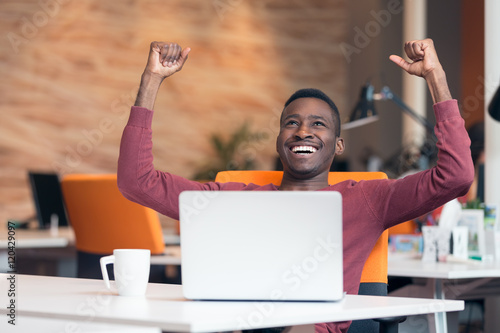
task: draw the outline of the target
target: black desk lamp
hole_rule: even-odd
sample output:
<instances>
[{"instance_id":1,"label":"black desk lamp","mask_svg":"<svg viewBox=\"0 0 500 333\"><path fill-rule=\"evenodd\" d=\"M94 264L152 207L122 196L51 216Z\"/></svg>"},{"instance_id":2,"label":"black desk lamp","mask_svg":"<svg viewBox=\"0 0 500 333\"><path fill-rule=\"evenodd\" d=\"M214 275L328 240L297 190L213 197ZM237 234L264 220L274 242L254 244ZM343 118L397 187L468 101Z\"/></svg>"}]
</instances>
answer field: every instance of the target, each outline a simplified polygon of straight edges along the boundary
<instances>
[{"instance_id":1,"label":"black desk lamp","mask_svg":"<svg viewBox=\"0 0 500 333\"><path fill-rule=\"evenodd\" d=\"M348 129L358 127L378 120L378 116L375 109L374 104L374 88L369 82L366 85L362 87L359 100L352 112L349 118L349 122L342 125L342 129Z\"/></svg>"},{"instance_id":2,"label":"black desk lamp","mask_svg":"<svg viewBox=\"0 0 500 333\"><path fill-rule=\"evenodd\" d=\"M421 157L425 157L426 164L433 163L437 157L437 151L435 145L437 139L434 133L433 125L424 117L421 116L414 111L397 96L391 90L388 86L384 86L379 93L374 93L374 87L368 82L362 88L359 100L352 112L348 122L342 125L342 129L349 129L361 126L372 122L378 119L378 116L374 106L374 100L390 100L400 107L401 110L409 115L424 127L430 135L429 140L426 140L418 149L418 153L413 149L407 149L410 147L404 147L390 158L384 163L384 168L386 172L392 172L396 177L410 170L423 167L415 165L420 163Z\"/></svg>"},{"instance_id":3,"label":"black desk lamp","mask_svg":"<svg viewBox=\"0 0 500 333\"><path fill-rule=\"evenodd\" d=\"M374 93L374 88L369 82L366 85L362 87L360 98L349 118L349 122L342 125L342 129L348 129L358 127L372 122L379 119L374 106L374 100L390 100L400 107L403 111L411 116L415 120L425 127L428 132L435 138L433 127L428 120L415 112L396 95L391 90L388 86L384 86L379 93Z\"/></svg>"}]
</instances>

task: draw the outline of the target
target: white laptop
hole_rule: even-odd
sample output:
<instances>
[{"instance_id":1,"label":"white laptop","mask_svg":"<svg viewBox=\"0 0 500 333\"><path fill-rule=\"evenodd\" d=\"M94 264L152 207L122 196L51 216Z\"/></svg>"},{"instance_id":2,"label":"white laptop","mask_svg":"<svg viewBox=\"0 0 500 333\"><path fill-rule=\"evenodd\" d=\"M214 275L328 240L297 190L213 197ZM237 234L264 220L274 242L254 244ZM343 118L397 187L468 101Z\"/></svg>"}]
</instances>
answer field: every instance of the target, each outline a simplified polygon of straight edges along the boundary
<instances>
[{"instance_id":1,"label":"white laptop","mask_svg":"<svg viewBox=\"0 0 500 333\"><path fill-rule=\"evenodd\" d=\"M340 193L329 191L185 191L179 196L183 294L187 299L208 300L335 301L343 299L342 221L342 199Z\"/></svg>"}]
</instances>

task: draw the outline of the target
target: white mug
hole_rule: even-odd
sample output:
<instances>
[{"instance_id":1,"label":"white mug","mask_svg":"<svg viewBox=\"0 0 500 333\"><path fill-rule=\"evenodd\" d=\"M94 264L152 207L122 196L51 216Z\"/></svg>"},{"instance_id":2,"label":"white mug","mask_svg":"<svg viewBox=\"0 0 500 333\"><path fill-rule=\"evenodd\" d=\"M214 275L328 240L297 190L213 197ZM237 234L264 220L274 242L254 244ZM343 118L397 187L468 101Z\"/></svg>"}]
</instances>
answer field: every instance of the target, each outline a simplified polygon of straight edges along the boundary
<instances>
[{"instance_id":1,"label":"white mug","mask_svg":"<svg viewBox=\"0 0 500 333\"><path fill-rule=\"evenodd\" d=\"M149 278L150 266L150 250L142 249L114 249L113 255L102 257L100 260L101 270L106 287L110 290L112 290L110 284L106 266L108 264L114 263L114 271L116 288L118 289L118 294L122 296L144 296L146 291Z\"/></svg>"}]
</instances>

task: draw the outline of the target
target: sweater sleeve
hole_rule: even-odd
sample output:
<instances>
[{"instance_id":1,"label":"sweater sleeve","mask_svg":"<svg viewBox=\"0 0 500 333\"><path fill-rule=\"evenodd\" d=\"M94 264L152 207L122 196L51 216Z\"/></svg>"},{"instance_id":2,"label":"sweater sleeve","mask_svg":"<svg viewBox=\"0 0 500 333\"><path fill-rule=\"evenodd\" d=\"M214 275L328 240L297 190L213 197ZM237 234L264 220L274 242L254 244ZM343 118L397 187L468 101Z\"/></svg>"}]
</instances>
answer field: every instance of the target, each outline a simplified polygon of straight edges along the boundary
<instances>
[{"instance_id":1,"label":"sweater sleeve","mask_svg":"<svg viewBox=\"0 0 500 333\"><path fill-rule=\"evenodd\" d=\"M460 114L456 99L434 104L434 109L436 120L435 133L437 138L438 158L437 165L427 170L397 180L364 182L363 187L363 193L369 209L385 229L394 225L417 217L441 206L451 200L466 194L472 183L474 176L474 169L470 151L470 140L464 126L464 121Z\"/></svg>"},{"instance_id":2,"label":"sweater sleeve","mask_svg":"<svg viewBox=\"0 0 500 333\"><path fill-rule=\"evenodd\" d=\"M181 192L187 190L239 190L244 189L245 185L240 183L201 183L165 172L155 170L153 162L152 143L152 126L153 111L142 107L132 107L128 122L123 132L120 147L120 151L117 170L118 186L121 192L127 199L151 208L171 218L178 219L179 212L178 203L178 197Z\"/></svg>"}]
</instances>

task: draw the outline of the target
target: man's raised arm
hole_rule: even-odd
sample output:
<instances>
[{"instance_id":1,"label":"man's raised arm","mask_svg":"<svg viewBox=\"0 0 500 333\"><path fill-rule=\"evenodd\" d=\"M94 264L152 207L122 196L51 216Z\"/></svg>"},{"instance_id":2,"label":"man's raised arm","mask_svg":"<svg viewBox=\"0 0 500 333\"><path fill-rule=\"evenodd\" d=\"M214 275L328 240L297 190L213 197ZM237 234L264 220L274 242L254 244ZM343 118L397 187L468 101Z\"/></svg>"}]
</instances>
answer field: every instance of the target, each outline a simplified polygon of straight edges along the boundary
<instances>
[{"instance_id":1,"label":"man's raised arm","mask_svg":"<svg viewBox=\"0 0 500 333\"><path fill-rule=\"evenodd\" d=\"M393 54L389 58L409 74L425 78L434 102L433 108L436 119L434 130L437 139L438 157L436 166L389 183L387 188L380 187L376 189L378 194L386 190L387 196L379 195L371 200L370 207L383 206L383 210L375 214L379 216L379 220L385 222L385 229L403 221L409 220L433 210L458 197L466 195L474 178L474 170L470 150L470 140L467 133L464 120L461 116L457 101L453 99L449 90L445 73L440 63L432 39L406 42L404 48L409 61ZM384 198L382 202L377 201L377 197ZM384 207L383 202L388 203Z\"/></svg>"},{"instance_id":2,"label":"man's raised arm","mask_svg":"<svg viewBox=\"0 0 500 333\"><path fill-rule=\"evenodd\" d=\"M120 145L120 151L117 169L118 186L123 195L130 200L152 208L165 215L177 218L179 209L175 203L178 195L176 187L171 185L175 176L155 170L153 163L152 144L152 126L153 110L159 87L164 79L181 70L187 59L190 48L183 49L176 43L152 42L150 47L147 64L142 76L139 90L135 104L132 108L128 121L123 133Z\"/></svg>"}]
</instances>

